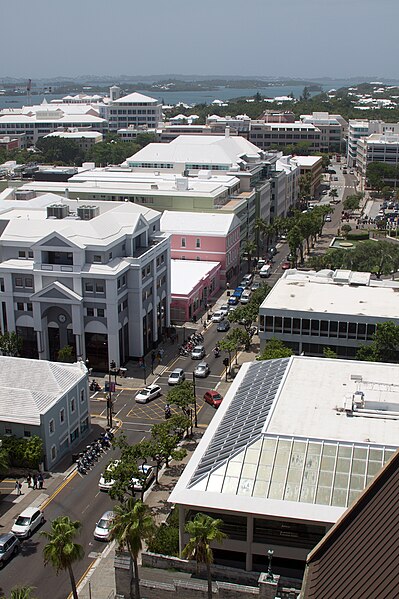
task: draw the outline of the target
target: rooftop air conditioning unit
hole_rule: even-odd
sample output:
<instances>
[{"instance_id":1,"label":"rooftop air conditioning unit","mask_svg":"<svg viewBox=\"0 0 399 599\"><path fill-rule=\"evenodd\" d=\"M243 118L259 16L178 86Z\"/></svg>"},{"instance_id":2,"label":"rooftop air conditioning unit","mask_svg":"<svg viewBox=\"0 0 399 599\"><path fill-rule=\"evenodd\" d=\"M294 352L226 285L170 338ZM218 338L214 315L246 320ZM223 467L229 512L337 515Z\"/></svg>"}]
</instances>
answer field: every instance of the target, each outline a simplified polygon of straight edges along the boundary
<instances>
[{"instance_id":1,"label":"rooftop air conditioning unit","mask_svg":"<svg viewBox=\"0 0 399 599\"><path fill-rule=\"evenodd\" d=\"M90 220L99 215L99 207L94 205L82 205L77 207L77 216L82 220Z\"/></svg>"},{"instance_id":2,"label":"rooftop air conditioning unit","mask_svg":"<svg viewBox=\"0 0 399 599\"><path fill-rule=\"evenodd\" d=\"M53 217L57 219L63 219L69 215L69 209L67 205L63 204L52 204L47 207L47 218Z\"/></svg>"}]
</instances>

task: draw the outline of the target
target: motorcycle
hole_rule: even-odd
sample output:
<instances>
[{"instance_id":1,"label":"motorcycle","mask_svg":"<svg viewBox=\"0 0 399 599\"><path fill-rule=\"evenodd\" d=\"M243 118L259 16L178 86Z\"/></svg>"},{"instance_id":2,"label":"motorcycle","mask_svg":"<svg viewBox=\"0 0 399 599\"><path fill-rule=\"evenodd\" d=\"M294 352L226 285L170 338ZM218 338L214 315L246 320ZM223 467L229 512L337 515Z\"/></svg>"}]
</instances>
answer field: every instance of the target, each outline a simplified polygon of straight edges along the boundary
<instances>
[{"instance_id":1,"label":"motorcycle","mask_svg":"<svg viewBox=\"0 0 399 599\"><path fill-rule=\"evenodd\" d=\"M216 358L220 357L220 350L219 348L215 348L214 351L214 357Z\"/></svg>"},{"instance_id":2,"label":"motorcycle","mask_svg":"<svg viewBox=\"0 0 399 599\"><path fill-rule=\"evenodd\" d=\"M101 387L97 381L96 380L92 380L89 387L90 391L94 391L96 392L101 391Z\"/></svg>"},{"instance_id":3,"label":"motorcycle","mask_svg":"<svg viewBox=\"0 0 399 599\"><path fill-rule=\"evenodd\" d=\"M166 406L168 407L165 407L165 419L169 419L171 416L171 411L170 407Z\"/></svg>"}]
</instances>

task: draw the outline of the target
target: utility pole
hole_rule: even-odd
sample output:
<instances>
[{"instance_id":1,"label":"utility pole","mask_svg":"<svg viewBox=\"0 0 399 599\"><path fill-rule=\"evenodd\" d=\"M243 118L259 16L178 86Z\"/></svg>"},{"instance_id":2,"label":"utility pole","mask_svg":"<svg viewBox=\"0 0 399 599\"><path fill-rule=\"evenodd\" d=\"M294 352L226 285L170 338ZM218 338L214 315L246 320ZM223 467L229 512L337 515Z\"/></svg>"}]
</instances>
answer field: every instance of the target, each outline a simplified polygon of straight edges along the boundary
<instances>
[{"instance_id":1,"label":"utility pole","mask_svg":"<svg viewBox=\"0 0 399 599\"><path fill-rule=\"evenodd\" d=\"M198 427L197 410L196 391L196 384L195 375L193 371L192 375L193 383L193 388L194 408L194 423L195 427Z\"/></svg>"}]
</instances>

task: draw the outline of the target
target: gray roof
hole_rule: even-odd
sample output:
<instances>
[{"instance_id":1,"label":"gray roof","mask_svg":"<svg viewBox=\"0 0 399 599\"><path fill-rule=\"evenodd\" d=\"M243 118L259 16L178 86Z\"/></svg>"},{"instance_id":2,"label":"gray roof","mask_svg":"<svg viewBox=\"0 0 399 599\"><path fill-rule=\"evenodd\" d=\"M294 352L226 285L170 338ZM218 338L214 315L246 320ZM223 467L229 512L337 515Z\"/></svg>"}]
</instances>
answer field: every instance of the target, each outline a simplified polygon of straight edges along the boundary
<instances>
[{"instance_id":1,"label":"gray roof","mask_svg":"<svg viewBox=\"0 0 399 599\"><path fill-rule=\"evenodd\" d=\"M86 375L87 371L83 363L79 362L74 364L58 363L42 360L37 360L3 356L0 356L0 421L7 422L13 422L36 425L40 425L42 415L46 413L63 395L71 389Z\"/></svg>"}]
</instances>

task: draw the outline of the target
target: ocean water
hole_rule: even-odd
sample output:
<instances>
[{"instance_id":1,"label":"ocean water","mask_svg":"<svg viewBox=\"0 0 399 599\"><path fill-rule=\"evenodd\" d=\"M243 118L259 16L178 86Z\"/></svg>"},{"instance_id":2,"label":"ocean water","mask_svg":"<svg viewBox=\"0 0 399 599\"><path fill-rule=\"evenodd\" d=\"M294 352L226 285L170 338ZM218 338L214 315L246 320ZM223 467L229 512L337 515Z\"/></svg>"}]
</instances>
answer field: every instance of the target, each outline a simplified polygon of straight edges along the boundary
<instances>
[{"instance_id":1,"label":"ocean water","mask_svg":"<svg viewBox=\"0 0 399 599\"><path fill-rule=\"evenodd\" d=\"M269 86L257 89L238 89L221 87L216 90L208 91L196 91L178 92L161 90L156 92L155 91L137 90L144 94L155 98L168 104L176 104L179 102L192 105L201 103L210 104L216 99L223 101L232 99L233 98L254 96L258 92L265 97L271 97L284 96L292 93L294 97L299 98L303 91L303 85L299 86ZM16 96L0 96L0 108L17 108L27 104L27 98L25 94ZM45 98L48 103L53 99L59 99L68 94L43 94L37 95L31 94L30 104L40 104ZM321 85L323 91L327 91L332 88L336 88L349 85L349 82L337 81L331 81L328 85L324 84Z\"/></svg>"}]
</instances>

